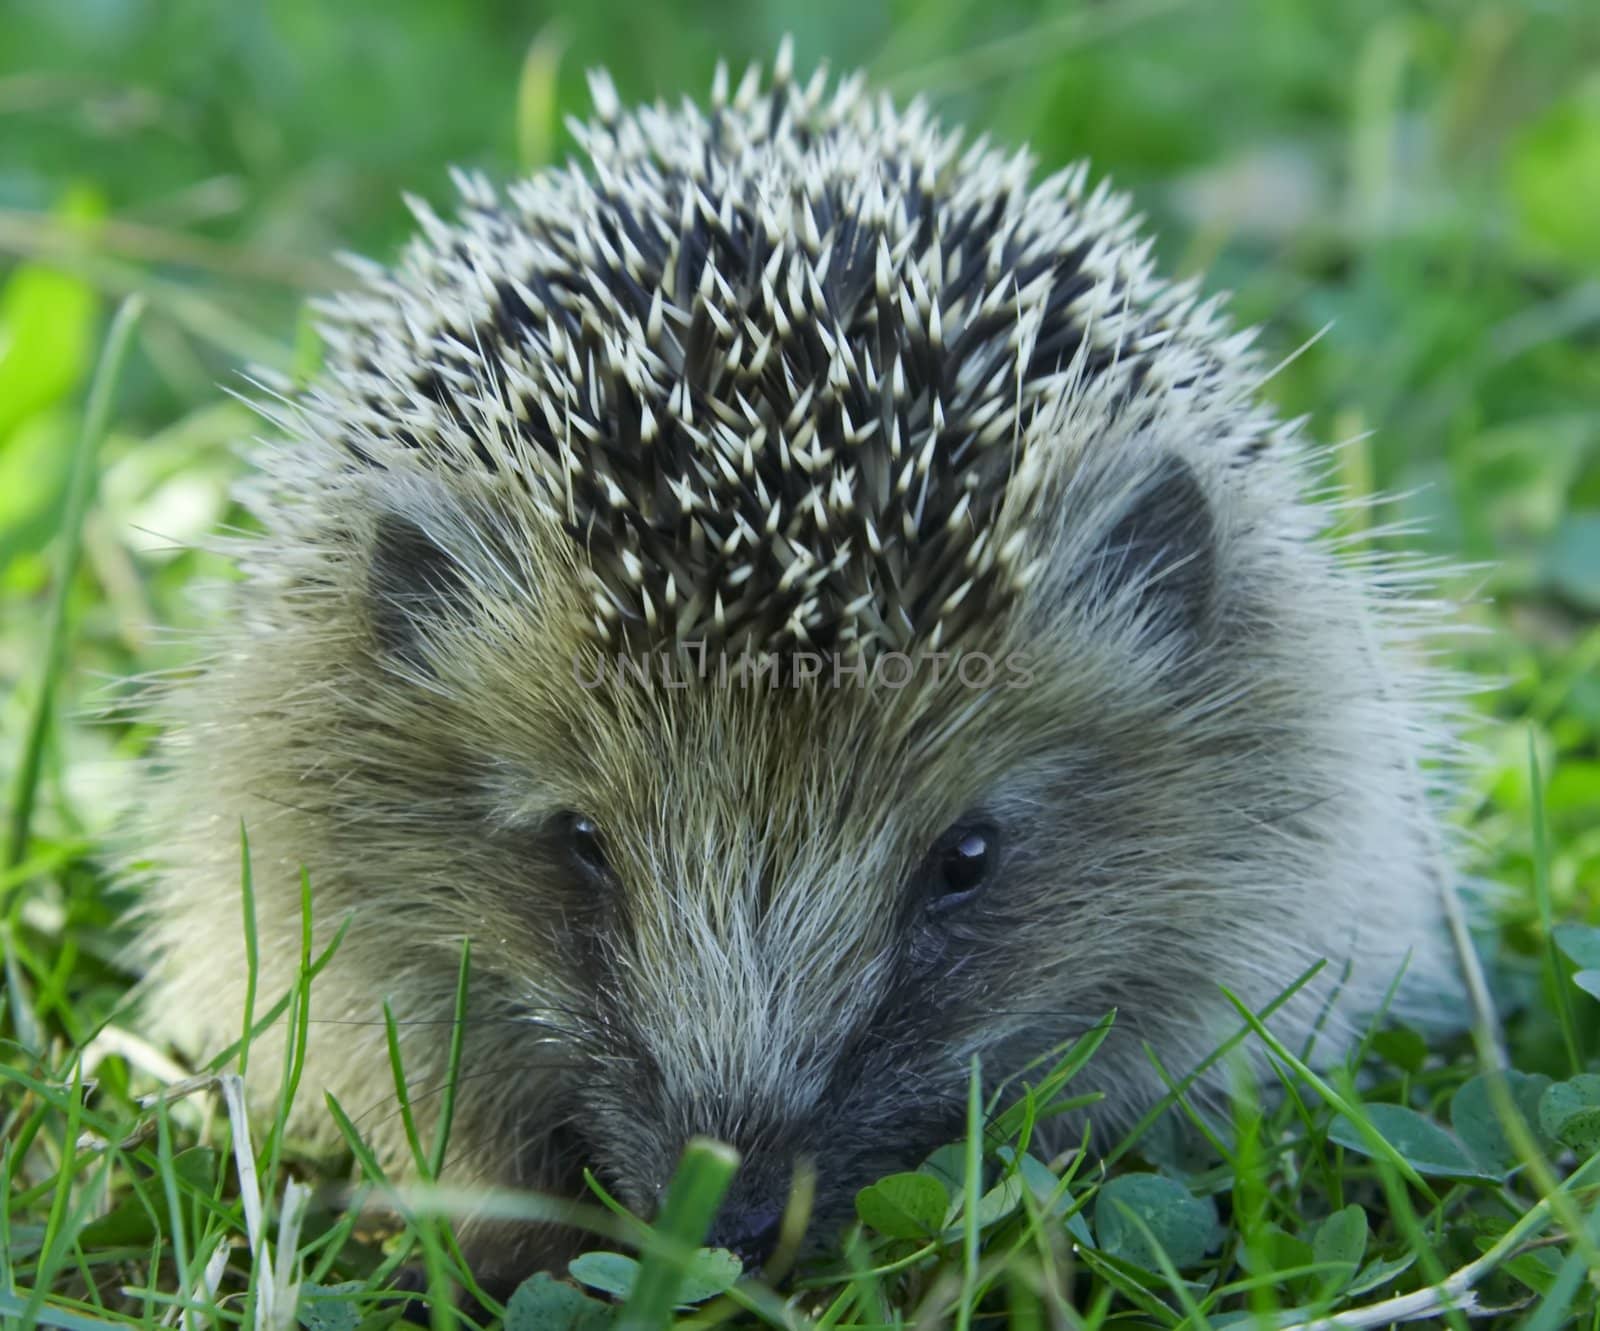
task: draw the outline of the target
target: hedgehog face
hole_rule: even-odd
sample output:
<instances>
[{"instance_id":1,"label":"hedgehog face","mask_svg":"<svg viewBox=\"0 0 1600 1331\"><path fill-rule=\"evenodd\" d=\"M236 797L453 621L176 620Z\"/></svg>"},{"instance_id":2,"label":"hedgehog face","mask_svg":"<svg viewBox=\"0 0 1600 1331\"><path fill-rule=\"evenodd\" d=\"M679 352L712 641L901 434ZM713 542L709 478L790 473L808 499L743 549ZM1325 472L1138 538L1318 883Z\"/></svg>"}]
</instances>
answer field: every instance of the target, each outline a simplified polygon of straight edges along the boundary
<instances>
[{"instance_id":1,"label":"hedgehog face","mask_svg":"<svg viewBox=\"0 0 1600 1331\"><path fill-rule=\"evenodd\" d=\"M1062 513L1089 504L1094 520L1060 524L1082 547L1068 577L1042 583L1036 620L1002 612L935 650L913 640L901 664L815 655L806 679L794 654L759 663L724 651L611 655L595 649L576 601L497 577L511 559L480 560L490 536L465 534L434 506L430 537L398 518L376 524L370 584L375 659L438 753L448 743L479 787L480 842L456 864L460 895L489 906L500 936L477 954L496 1014L519 1013L568 1071L540 1082L529 1124L567 1116L584 1155L622 1197L648 1213L690 1136L722 1137L747 1156L719 1238L752 1255L770 1235L797 1166L820 1161L818 1217L842 1219L857 1187L960 1134L971 1055L997 1075L1105 1015L1063 988L1060 963L1076 944L1041 943L1040 929L1078 931L1056 853L1066 843L1090 866L1108 853L1068 810L1100 739L1089 716L1107 702L1085 683L1122 677L1152 715L1171 704L1166 682L1136 674L1161 637L1195 639L1211 614L1209 506L1188 468L1171 462L1107 497L1084 475Z\"/></svg>"},{"instance_id":2,"label":"hedgehog face","mask_svg":"<svg viewBox=\"0 0 1600 1331\"><path fill-rule=\"evenodd\" d=\"M836 1220L873 1171L909 1165L960 1129L969 1050L993 1044L996 946L1010 927L1007 872L1022 863L1008 851L1005 810L985 796L996 766L976 726L958 738L935 738L927 728L950 713L931 699L853 686L740 688L705 679L670 695L631 676L582 690L569 674L560 704L506 678L493 711L553 708L539 728L567 728L573 740L555 750L498 748L496 825L513 830L506 847L538 846L521 867L529 882L524 940L517 952L484 957L505 988L524 992L531 1012L564 1012L571 1072L560 1088L587 1158L625 1199L648 1214L689 1136L727 1139L746 1155L723 1239L750 1247L781 1209L794 1169L803 1160L825 1160L818 1213ZM952 783L929 760L935 746L972 778ZM997 691L960 700L975 715L1004 705ZM517 871L503 864L492 872L502 882Z\"/></svg>"}]
</instances>

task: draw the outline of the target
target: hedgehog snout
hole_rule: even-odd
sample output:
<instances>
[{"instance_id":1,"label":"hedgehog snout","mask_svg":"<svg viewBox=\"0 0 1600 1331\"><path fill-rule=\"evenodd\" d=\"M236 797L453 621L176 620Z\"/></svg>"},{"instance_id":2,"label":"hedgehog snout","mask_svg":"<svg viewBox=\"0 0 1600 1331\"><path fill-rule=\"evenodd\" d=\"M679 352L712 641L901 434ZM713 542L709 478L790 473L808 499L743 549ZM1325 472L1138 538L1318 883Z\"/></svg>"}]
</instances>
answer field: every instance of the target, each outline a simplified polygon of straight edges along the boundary
<instances>
[{"instance_id":1,"label":"hedgehog snout","mask_svg":"<svg viewBox=\"0 0 1600 1331\"><path fill-rule=\"evenodd\" d=\"M748 1198L737 1197L725 1203L719 1212L705 1240L705 1247L726 1249L739 1258L747 1268L756 1268L764 1264L771 1256L779 1238L784 1211L783 1203L759 1196Z\"/></svg>"}]
</instances>

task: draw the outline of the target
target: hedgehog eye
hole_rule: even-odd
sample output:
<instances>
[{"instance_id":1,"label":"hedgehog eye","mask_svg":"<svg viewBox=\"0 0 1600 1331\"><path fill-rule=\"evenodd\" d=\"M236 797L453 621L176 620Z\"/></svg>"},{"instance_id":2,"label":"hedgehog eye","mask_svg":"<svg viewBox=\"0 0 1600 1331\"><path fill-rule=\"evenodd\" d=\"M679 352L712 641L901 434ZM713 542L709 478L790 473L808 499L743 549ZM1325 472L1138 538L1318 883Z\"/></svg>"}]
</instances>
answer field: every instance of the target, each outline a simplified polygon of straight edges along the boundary
<instances>
[{"instance_id":1,"label":"hedgehog eye","mask_svg":"<svg viewBox=\"0 0 1600 1331\"><path fill-rule=\"evenodd\" d=\"M566 839L575 858L588 869L597 874L609 874L610 870L598 824L589 816L579 813L570 813L564 816Z\"/></svg>"},{"instance_id":2,"label":"hedgehog eye","mask_svg":"<svg viewBox=\"0 0 1600 1331\"><path fill-rule=\"evenodd\" d=\"M931 913L940 914L965 904L974 898L991 875L998 860L998 836L995 828L987 824L970 824L956 826L942 838L932 857L933 898L928 905Z\"/></svg>"}]
</instances>

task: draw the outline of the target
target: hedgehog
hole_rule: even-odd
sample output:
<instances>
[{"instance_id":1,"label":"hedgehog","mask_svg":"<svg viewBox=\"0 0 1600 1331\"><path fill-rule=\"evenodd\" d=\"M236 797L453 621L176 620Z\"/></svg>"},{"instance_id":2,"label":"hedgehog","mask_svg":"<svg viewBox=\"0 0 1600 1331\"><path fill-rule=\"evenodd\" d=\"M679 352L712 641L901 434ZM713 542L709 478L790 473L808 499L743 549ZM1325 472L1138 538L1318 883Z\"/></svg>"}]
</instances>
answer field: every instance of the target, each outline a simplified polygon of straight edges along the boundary
<instances>
[{"instance_id":1,"label":"hedgehog","mask_svg":"<svg viewBox=\"0 0 1600 1331\"><path fill-rule=\"evenodd\" d=\"M729 1142L743 1162L708 1240L754 1263L770 1252L796 1171L813 1171L816 1226L848 1219L856 1189L962 1134L973 1064L989 1088L1015 1079L1114 1013L1105 1042L1071 1087L1099 1100L1040 1132L1055 1141L1112 1142L1240 1024L1230 998L1262 1010L1284 1041L1334 1059L1383 1008L1420 1021L1453 1010L1462 992L1448 927L1454 846L1446 815L1455 747L1448 677L1427 648L1440 606L1418 561L1343 545L1322 452L1263 396L1271 368L1199 283L1159 277L1130 201L1078 164L1039 180L1034 165L825 70L799 80L785 47L770 76L717 74L709 105L624 107L606 76L592 74L593 119L571 127L582 157L503 187L459 171L453 219L411 200L420 230L393 269L357 259L354 287L317 305L326 364L307 385L258 383L271 430L240 493L256 530L227 542L241 572L199 667L163 690L144 844L160 847L140 925L150 1021L198 1059L238 1039L253 974L258 1010L296 985L305 873L318 950L343 937L312 989L300 1128L325 1133L320 1088L351 1110L388 1168L410 1165L383 1023L390 1006L420 1132L435 1132L455 1035L461 1059L445 1182L580 1195L584 1167L647 1218L691 1137ZM466 1228L475 1262L509 1277L540 1261L542 1239L487 1220ZM276 1028L249 1061L251 1096L270 1104L284 1065ZM247 968L239 869L241 825L248 837L259 961ZM1228 1075L1212 1068L1190 1090L1201 1108L1225 1104ZM454 1021L463 945L472 967L463 1020Z\"/></svg>"}]
</instances>

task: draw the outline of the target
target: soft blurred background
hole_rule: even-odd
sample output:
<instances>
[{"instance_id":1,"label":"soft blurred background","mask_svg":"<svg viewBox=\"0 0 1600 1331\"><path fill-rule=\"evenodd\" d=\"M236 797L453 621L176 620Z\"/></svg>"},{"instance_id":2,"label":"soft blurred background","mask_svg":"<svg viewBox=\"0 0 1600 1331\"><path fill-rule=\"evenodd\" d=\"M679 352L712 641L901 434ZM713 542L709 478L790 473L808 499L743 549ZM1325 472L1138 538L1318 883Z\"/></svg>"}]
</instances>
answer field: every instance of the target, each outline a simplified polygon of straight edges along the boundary
<instances>
[{"instance_id":1,"label":"soft blurred background","mask_svg":"<svg viewBox=\"0 0 1600 1331\"><path fill-rule=\"evenodd\" d=\"M738 70L793 32L799 65L864 66L896 96L926 95L944 115L1005 142L1030 141L1044 169L1084 155L1138 196L1168 268L1232 290L1241 319L1261 322L1274 360L1306 347L1268 386L1287 413L1310 413L1348 485L1402 496L1368 520L1417 520L1425 548L1468 570L1450 579L1482 633L1450 650L1499 689L1480 698L1486 762L1460 816L1475 829L1482 873L1517 889L1504 904L1508 947L1533 948L1531 732L1542 763L1556 909L1600 918L1600 5L1593 0L1124 0L789 0L596 0L553 5L483 0L0 0L0 774L8 783L41 675L40 647L70 453L109 314L124 293L144 291L149 305L119 391L71 601L72 631L28 870L0 875L8 968L29 976L39 1014L75 1028L120 991L95 845L122 801L138 796L125 759L145 737L88 715L130 674L183 659L162 626L193 624L201 613L184 589L216 568L189 546L230 516L225 486L239 468L232 448L259 426L227 393L248 361L304 372L317 356L300 301L342 278L333 251L392 256L408 229L402 190L449 206L448 163L511 175L567 153L566 115L586 112L585 68L606 64L628 99L704 95L720 54Z\"/></svg>"}]
</instances>

